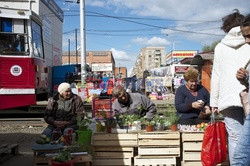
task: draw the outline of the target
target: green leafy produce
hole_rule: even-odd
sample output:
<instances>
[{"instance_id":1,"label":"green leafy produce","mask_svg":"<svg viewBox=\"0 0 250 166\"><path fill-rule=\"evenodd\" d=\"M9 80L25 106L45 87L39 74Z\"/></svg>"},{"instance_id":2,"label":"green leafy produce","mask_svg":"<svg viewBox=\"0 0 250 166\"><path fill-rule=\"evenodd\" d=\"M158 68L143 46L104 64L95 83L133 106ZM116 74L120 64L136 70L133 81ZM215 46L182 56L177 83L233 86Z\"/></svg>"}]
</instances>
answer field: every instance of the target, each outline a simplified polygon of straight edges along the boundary
<instances>
[{"instance_id":1,"label":"green leafy produce","mask_svg":"<svg viewBox=\"0 0 250 166\"><path fill-rule=\"evenodd\" d=\"M50 143L51 141L52 140L48 137L45 138L45 143Z\"/></svg>"},{"instance_id":2,"label":"green leafy produce","mask_svg":"<svg viewBox=\"0 0 250 166\"><path fill-rule=\"evenodd\" d=\"M36 143L39 144L45 144L45 140L41 138L40 138L36 140Z\"/></svg>"},{"instance_id":3,"label":"green leafy produce","mask_svg":"<svg viewBox=\"0 0 250 166\"><path fill-rule=\"evenodd\" d=\"M71 156L70 151L66 150L62 150L57 156L54 156L52 160L58 162L68 162L72 160L72 154Z\"/></svg>"}]
</instances>

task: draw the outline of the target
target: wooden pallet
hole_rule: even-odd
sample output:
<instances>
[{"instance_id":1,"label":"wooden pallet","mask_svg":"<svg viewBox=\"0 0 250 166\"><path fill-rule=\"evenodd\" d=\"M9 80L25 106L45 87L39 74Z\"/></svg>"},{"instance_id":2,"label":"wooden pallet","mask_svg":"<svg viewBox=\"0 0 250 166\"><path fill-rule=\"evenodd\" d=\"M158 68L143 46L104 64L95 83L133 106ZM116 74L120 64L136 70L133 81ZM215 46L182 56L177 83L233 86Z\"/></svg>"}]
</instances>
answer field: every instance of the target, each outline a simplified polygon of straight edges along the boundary
<instances>
[{"instance_id":1,"label":"wooden pallet","mask_svg":"<svg viewBox=\"0 0 250 166\"><path fill-rule=\"evenodd\" d=\"M149 132L145 133L139 133L138 136L138 155L141 156L176 156L176 157L180 156L180 133L178 132Z\"/></svg>"},{"instance_id":2,"label":"wooden pallet","mask_svg":"<svg viewBox=\"0 0 250 166\"><path fill-rule=\"evenodd\" d=\"M137 133L113 133L109 134L99 133L95 133L93 136L93 144L92 142L94 152L93 153L93 164L96 165L132 165L132 159L134 156L134 148L138 146L138 142Z\"/></svg>"},{"instance_id":3,"label":"wooden pallet","mask_svg":"<svg viewBox=\"0 0 250 166\"><path fill-rule=\"evenodd\" d=\"M152 157L148 156L146 156L140 157L142 156L138 156L134 158L134 166L163 166L163 165L165 166L176 165L176 157L164 157L150 156Z\"/></svg>"},{"instance_id":4,"label":"wooden pallet","mask_svg":"<svg viewBox=\"0 0 250 166\"><path fill-rule=\"evenodd\" d=\"M19 145L17 144L4 144L0 145L0 163L1 163L7 160L13 156L18 154L19 152Z\"/></svg>"}]
</instances>

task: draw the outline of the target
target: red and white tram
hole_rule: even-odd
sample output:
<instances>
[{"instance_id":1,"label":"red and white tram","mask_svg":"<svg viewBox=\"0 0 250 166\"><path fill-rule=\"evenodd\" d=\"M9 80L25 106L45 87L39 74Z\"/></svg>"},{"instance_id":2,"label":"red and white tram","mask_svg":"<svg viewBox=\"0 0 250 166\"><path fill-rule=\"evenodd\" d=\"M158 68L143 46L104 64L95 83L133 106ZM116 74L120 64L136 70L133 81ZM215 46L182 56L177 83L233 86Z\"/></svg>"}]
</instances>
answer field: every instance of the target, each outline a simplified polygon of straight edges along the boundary
<instances>
[{"instance_id":1,"label":"red and white tram","mask_svg":"<svg viewBox=\"0 0 250 166\"><path fill-rule=\"evenodd\" d=\"M46 65L44 57L42 34L42 24L38 16L34 13L28 10L15 10L0 8L1 11L0 16L0 81L0 109L10 108L35 104L38 96L46 96L48 93L48 78Z\"/></svg>"},{"instance_id":2,"label":"red and white tram","mask_svg":"<svg viewBox=\"0 0 250 166\"><path fill-rule=\"evenodd\" d=\"M13 2L5 3L7 4L0 5L0 110L11 108L34 105L37 100L47 98L50 87L50 80L48 76L49 67L53 65L53 51L48 53L48 50L54 50L53 41L45 43L43 40L43 35L44 31L43 28L44 20L43 22L44 17L39 16L42 10L31 10L31 7L37 9L37 7L29 1L25 3L13 4ZM41 6L45 12L51 12L48 2L43 0L34 2ZM52 60L52 65L48 65L48 60L50 64ZM54 27L49 26L51 31ZM60 49L60 42L57 41ZM49 40L53 40L52 36ZM46 49L43 48L45 44ZM45 59L45 52L47 57ZM50 0L52 4L52 0ZM48 59L49 56L50 61Z\"/></svg>"}]
</instances>

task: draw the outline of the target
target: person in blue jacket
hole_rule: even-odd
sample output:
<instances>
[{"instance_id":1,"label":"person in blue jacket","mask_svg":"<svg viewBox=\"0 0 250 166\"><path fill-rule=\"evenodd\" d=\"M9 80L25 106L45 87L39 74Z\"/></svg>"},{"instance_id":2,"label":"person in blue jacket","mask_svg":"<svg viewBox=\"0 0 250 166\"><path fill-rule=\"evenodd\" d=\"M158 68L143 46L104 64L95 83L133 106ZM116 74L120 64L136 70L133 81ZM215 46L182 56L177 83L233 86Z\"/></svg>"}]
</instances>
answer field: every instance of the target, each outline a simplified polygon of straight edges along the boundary
<instances>
[{"instance_id":1,"label":"person in blue jacket","mask_svg":"<svg viewBox=\"0 0 250 166\"><path fill-rule=\"evenodd\" d=\"M199 84L198 85L198 81L199 71L194 68L189 68L185 74L184 73L185 84L180 86L177 90L175 96L175 106L177 111L177 115L181 115L181 116L178 123L184 125L194 125L199 124L202 122L208 122L209 120L209 115L211 114L211 110L209 106L210 96L210 95L206 88Z\"/></svg>"}]
</instances>

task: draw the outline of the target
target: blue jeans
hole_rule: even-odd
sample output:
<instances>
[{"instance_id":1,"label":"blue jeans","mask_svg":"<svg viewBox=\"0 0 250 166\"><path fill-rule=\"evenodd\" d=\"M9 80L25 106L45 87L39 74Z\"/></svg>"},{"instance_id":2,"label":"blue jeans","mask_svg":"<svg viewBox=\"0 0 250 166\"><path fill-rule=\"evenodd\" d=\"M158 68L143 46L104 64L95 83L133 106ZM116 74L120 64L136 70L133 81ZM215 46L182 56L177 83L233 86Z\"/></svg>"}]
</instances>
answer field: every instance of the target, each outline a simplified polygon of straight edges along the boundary
<instances>
[{"instance_id":1,"label":"blue jeans","mask_svg":"<svg viewBox=\"0 0 250 166\"><path fill-rule=\"evenodd\" d=\"M250 114L248 114L244 123L243 129L239 139L235 150L234 153L233 159L232 166L250 166Z\"/></svg>"},{"instance_id":2,"label":"blue jeans","mask_svg":"<svg viewBox=\"0 0 250 166\"><path fill-rule=\"evenodd\" d=\"M226 129L228 134L228 143L229 157L230 163L233 163L233 157L234 151L236 147L237 143L243 128L244 118L244 112L242 107L229 107L222 111L222 113L224 117L224 121L226 125Z\"/></svg>"}]
</instances>

